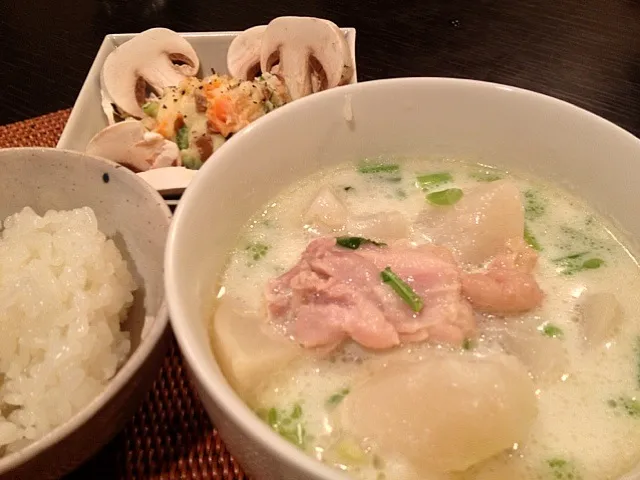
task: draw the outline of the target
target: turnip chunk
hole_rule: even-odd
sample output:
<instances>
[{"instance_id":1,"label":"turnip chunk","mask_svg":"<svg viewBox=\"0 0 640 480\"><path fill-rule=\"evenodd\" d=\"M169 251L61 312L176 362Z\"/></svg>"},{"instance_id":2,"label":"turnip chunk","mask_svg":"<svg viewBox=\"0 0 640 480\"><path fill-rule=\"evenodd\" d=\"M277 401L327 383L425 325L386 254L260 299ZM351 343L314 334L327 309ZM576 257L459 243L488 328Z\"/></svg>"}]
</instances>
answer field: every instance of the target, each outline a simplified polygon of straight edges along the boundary
<instances>
[{"instance_id":1,"label":"turnip chunk","mask_svg":"<svg viewBox=\"0 0 640 480\"><path fill-rule=\"evenodd\" d=\"M534 377L536 381L544 383L553 382L560 379L568 367L568 360L567 353L562 340L558 338L552 338L544 335L530 322L523 324L511 322L501 332L499 341L506 352L518 358Z\"/></svg>"},{"instance_id":2,"label":"turnip chunk","mask_svg":"<svg viewBox=\"0 0 640 480\"><path fill-rule=\"evenodd\" d=\"M344 227L347 221L348 216L348 212L346 208L329 187L325 186L320 190L303 215L303 221L308 224L320 224L331 229L338 230Z\"/></svg>"},{"instance_id":3,"label":"turnip chunk","mask_svg":"<svg viewBox=\"0 0 640 480\"><path fill-rule=\"evenodd\" d=\"M623 319L623 314L621 306L614 294L607 292L602 292L598 293L587 294L580 305L580 314L579 318L586 343L590 346L595 347L601 345L611 338L619 327Z\"/></svg>"},{"instance_id":4,"label":"turnip chunk","mask_svg":"<svg viewBox=\"0 0 640 480\"><path fill-rule=\"evenodd\" d=\"M390 211L388 212L380 212L372 214L350 217L347 222L346 231L348 235L365 237L382 241L391 241L409 237L409 222L399 211Z\"/></svg>"},{"instance_id":5,"label":"turnip chunk","mask_svg":"<svg viewBox=\"0 0 640 480\"><path fill-rule=\"evenodd\" d=\"M278 333L262 318L243 309L242 303L235 299L223 297L215 313L212 332L214 352L224 374L236 391L242 395L249 395L259 386L261 381L268 377L271 373L281 369L302 353L302 349L294 343Z\"/></svg>"},{"instance_id":6,"label":"turnip chunk","mask_svg":"<svg viewBox=\"0 0 640 480\"><path fill-rule=\"evenodd\" d=\"M524 211L520 192L515 184L506 179L476 186L464 192L462 199L453 206L427 207L417 221L422 224L427 235L436 243L452 247L458 260L472 264L481 264L502 251L509 240L523 237L524 227Z\"/></svg>"},{"instance_id":7,"label":"turnip chunk","mask_svg":"<svg viewBox=\"0 0 640 480\"><path fill-rule=\"evenodd\" d=\"M356 386L340 405L339 420L343 429L356 438L367 438L383 451L406 456L421 472L447 472L462 471L524 440L537 413L536 397L533 384L526 370L514 357L496 354L484 357L451 353L437 354L418 363L399 363L374 375L364 383Z\"/></svg>"}]
</instances>

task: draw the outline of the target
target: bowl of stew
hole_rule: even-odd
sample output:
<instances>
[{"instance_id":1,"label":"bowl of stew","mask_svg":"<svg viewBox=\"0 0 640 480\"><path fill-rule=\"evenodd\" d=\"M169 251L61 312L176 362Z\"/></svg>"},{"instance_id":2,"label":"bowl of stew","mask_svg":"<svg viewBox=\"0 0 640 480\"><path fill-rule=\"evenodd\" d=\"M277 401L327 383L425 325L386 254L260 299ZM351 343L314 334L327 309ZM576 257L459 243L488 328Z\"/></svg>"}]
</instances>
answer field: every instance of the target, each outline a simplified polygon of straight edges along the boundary
<instances>
[{"instance_id":1,"label":"bowl of stew","mask_svg":"<svg viewBox=\"0 0 640 480\"><path fill-rule=\"evenodd\" d=\"M184 195L172 223L165 258L165 284L173 329L208 414L247 473L256 479L477 480L568 478L588 480L635 478L640 452L640 276L637 261L640 220L634 210L634 187L640 180L640 143L636 137L605 120L566 102L514 87L468 80L437 78L406 78L368 82L325 92L286 106L242 131L213 155Z\"/></svg>"}]
</instances>

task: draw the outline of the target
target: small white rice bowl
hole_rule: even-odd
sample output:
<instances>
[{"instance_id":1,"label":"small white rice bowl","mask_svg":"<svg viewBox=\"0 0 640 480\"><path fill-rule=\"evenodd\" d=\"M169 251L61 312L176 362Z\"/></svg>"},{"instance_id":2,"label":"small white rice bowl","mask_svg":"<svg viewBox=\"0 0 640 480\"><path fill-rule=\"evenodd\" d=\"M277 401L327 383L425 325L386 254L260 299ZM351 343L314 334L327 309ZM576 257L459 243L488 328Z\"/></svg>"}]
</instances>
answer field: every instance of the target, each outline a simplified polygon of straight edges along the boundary
<instances>
[{"instance_id":1,"label":"small white rice bowl","mask_svg":"<svg viewBox=\"0 0 640 480\"><path fill-rule=\"evenodd\" d=\"M136 285L124 259L115 244L98 229L98 222L92 209L87 207L66 211L50 211L41 217L28 207L5 219L0 228L0 454L17 451L67 421L97 396L127 358L131 348L128 332L121 330L121 322L126 318Z\"/></svg>"}]
</instances>

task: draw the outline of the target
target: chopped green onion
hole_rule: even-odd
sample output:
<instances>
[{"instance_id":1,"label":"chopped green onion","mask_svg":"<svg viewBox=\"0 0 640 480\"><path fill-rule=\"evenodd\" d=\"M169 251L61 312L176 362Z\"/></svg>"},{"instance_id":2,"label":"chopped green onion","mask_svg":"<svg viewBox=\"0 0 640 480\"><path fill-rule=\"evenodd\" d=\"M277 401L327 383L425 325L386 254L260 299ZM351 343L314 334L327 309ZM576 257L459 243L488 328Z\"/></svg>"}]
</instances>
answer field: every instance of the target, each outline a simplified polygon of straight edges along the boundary
<instances>
[{"instance_id":1,"label":"chopped green onion","mask_svg":"<svg viewBox=\"0 0 640 480\"><path fill-rule=\"evenodd\" d=\"M525 224L523 237L526 243L532 248L537 251L541 251L542 249L541 245L540 245L535 236L531 231L529 227Z\"/></svg>"},{"instance_id":2,"label":"chopped green onion","mask_svg":"<svg viewBox=\"0 0 640 480\"><path fill-rule=\"evenodd\" d=\"M354 237L342 236L336 238L336 244L345 248L353 249L354 250L359 248L363 244L372 244L376 246L386 246L386 244L381 242L374 241L366 238L360 237Z\"/></svg>"},{"instance_id":3,"label":"chopped green onion","mask_svg":"<svg viewBox=\"0 0 640 480\"><path fill-rule=\"evenodd\" d=\"M181 157L182 165L188 169L194 170L198 170L202 167L203 163L197 156L188 154L182 154Z\"/></svg>"},{"instance_id":4,"label":"chopped green onion","mask_svg":"<svg viewBox=\"0 0 640 480\"><path fill-rule=\"evenodd\" d=\"M611 399L607 402L610 407L615 408L621 408L631 417L636 418L640 418L640 400L634 397L624 396L620 396L617 400Z\"/></svg>"},{"instance_id":5,"label":"chopped green onion","mask_svg":"<svg viewBox=\"0 0 640 480\"><path fill-rule=\"evenodd\" d=\"M302 409L300 405L301 404L296 403L293 408L291 415L291 418L294 419L299 419L302 415Z\"/></svg>"},{"instance_id":6,"label":"chopped green onion","mask_svg":"<svg viewBox=\"0 0 640 480\"><path fill-rule=\"evenodd\" d=\"M562 459L554 458L555 459L551 459L547 462L550 467L555 468L562 468L566 466L568 462L566 460Z\"/></svg>"},{"instance_id":7,"label":"chopped green onion","mask_svg":"<svg viewBox=\"0 0 640 480\"><path fill-rule=\"evenodd\" d=\"M399 165L395 164L362 164L358 169L359 172L364 174L377 173L386 173L399 171Z\"/></svg>"},{"instance_id":8,"label":"chopped green onion","mask_svg":"<svg viewBox=\"0 0 640 480\"><path fill-rule=\"evenodd\" d=\"M572 275L578 272L589 269L596 269L604 264L604 260L596 257L587 259L583 261L582 258L590 252L580 252L555 259L552 261L561 267L560 273L567 275Z\"/></svg>"},{"instance_id":9,"label":"chopped green onion","mask_svg":"<svg viewBox=\"0 0 640 480\"><path fill-rule=\"evenodd\" d=\"M159 109L159 102L155 101L151 101L153 102L148 102L143 105L142 108L143 112L148 116L154 118L156 117Z\"/></svg>"},{"instance_id":10,"label":"chopped green onion","mask_svg":"<svg viewBox=\"0 0 640 480\"><path fill-rule=\"evenodd\" d=\"M528 190L524 192L525 206L525 218L529 220L535 220L540 217L544 214L546 210L546 206L544 202L540 197L538 193L534 190Z\"/></svg>"},{"instance_id":11,"label":"chopped green onion","mask_svg":"<svg viewBox=\"0 0 640 480\"><path fill-rule=\"evenodd\" d=\"M548 467L551 471L552 478L556 480L582 480L582 476L577 469L573 463L563 459L559 458L552 458L546 462Z\"/></svg>"},{"instance_id":12,"label":"chopped green onion","mask_svg":"<svg viewBox=\"0 0 640 480\"><path fill-rule=\"evenodd\" d=\"M269 100L266 100L263 106L265 113L268 113L272 111L276 108L273 103Z\"/></svg>"},{"instance_id":13,"label":"chopped green onion","mask_svg":"<svg viewBox=\"0 0 640 480\"><path fill-rule=\"evenodd\" d=\"M180 150L186 150L189 146L189 128L184 124L176 133L176 143Z\"/></svg>"},{"instance_id":14,"label":"chopped green onion","mask_svg":"<svg viewBox=\"0 0 640 480\"><path fill-rule=\"evenodd\" d=\"M572 254L566 256L555 258L557 259L551 260L556 263L560 263L567 260L571 260L579 258L585 255L590 252L582 252L578 253Z\"/></svg>"},{"instance_id":15,"label":"chopped green onion","mask_svg":"<svg viewBox=\"0 0 640 480\"><path fill-rule=\"evenodd\" d=\"M267 423L272 427L276 425L278 421L278 415L277 410L273 407L268 410L267 417Z\"/></svg>"},{"instance_id":16,"label":"chopped green onion","mask_svg":"<svg viewBox=\"0 0 640 480\"><path fill-rule=\"evenodd\" d=\"M418 186L424 190L446 183L450 182L454 179L451 174L447 172L439 172L441 173L426 174L417 176L417 182Z\"/></svg>"},{"instance_id":17,"label":"chopped green onion","mask_svg":"<svg viewBox=\"0 0 640 480\"><path fill-rule=\"evenodd\" d=\"M435 205L442 206L448 206L453 205L459 201L463 196L463 190L456 188L449 189L433 192L426 195L426 199L431 203Z\"/></svg>"},{"instance_id":18,"label":"chopped green onion","mask_svg":"<svg viewBox=\"0 0 640 480\"><path fill-rule=\"evenodd\" d=\"M281 436L293 444L304 449L305 444L307 437L304 425L300 420L302 416L302 409L300 404L295 404L290 415L282 411L279 412L275 407L271 407L268 411L260 410L256 412L260 418L264 421L275 431Z\"/></svg>"},{"instance_id":19,"label":"chopped green onion","mask_svg":"<svg viewBox=\"0 0 640 480\"><path fill-rule=\"evenodd\" d=\"M468 351L472 349L474 345L472 339L468 338L465 338L463 342L462 347L463 349Z\"/></svg>"},{"instance_id":20,"label":"chopped green onion","mask_svg":"<svg viewBox=\"0 0 640 480\"><path fill-rule=\"evenodd\" d=\"M394 291L411 307L413 311L417 313L421 311L423 307L423 300L414 292L412 288L393 272L389 266L383 271L381 273L381 279L385 284L389 284Z\"/></svg>"},{"instance_id":21,"label":"chopped green onion","mask_svg":"<svg viewBox=\"0 0 640 480\"><path fill-rule=\"evenodd\" d=\"M570 245L580 244L586 246L595 250L601 250L606 246L599 240L581 230L564 225L560 227L562 234L567 236L570 241Z\"/></svg>"},{"instance_id":22,"label":"chopped green onion","mask_svg":"<svg viewBox=\"0 0 640 480\"><path fill-rule=\"evenodd\" d=\"M502 179L502 176L489 170L482 170L484 171L474 172L470 174L471 178L481 182L491 182L496 181Z\"/></svg>"},{"instance_id":23,"label":"chopped green onion","mask_svg":"<svg viewBox=\"0 0 640 480\"><path fill-rule=\"evenodd\" d=\"M598 258L592 258L583 262L582 266L587 269L595 269L600 267L604 262L602 259Z\"/></svg>"},{"instance_id":24,"label":"chopped green onion","mask_svg":"<svg viewBox=\"0 0 640 480\"><path fill-rule=\"evenodd\" d=\"M258 261L266 255L269 249L269 246L258 242L259 243L253 243L248 245L245 249L247 251L254 261Z\"/></svg>"},{"instance_id":25,"label":"chopped green onion","mask_svg":"<svg viewBox=\"0 0 640 480\"><path fill-rule=\"evenodd\" d=\"M563 330L558 327L552 324L548 324L550 323L544 325L542 329L542 333L546 336L553 338L562 337L563 335Z\"/></svg>"},{"instance_id":26,"label":"chopped green onion","mask_svg":"<svg viewBox=\"0 0 640 480\"><path fill-rule=\"evenodd\" d=\"M326 400L325 405L330 408L335 406L339 404L344 398L344 397L350 393L350 389L348 388L344 388L333 394Z\"/></svg>"}]
</instances>

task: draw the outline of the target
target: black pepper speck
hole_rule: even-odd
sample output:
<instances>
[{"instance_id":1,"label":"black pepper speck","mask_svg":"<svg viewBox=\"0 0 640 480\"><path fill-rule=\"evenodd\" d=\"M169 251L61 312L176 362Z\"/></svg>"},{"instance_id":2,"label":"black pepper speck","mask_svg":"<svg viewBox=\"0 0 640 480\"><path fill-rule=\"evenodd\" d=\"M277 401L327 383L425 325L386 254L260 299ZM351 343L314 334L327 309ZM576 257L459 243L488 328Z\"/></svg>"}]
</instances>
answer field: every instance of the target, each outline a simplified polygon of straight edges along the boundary
<instances>
[{"instance_id":1,"label":"black pepper speck","mask_svg":"<svg viewBox=\"0 0 640 480\"><path fill-rule=\"evenodd\" d=\"M110 178L108 173L104 173L102 176L102 179L104 183L109 183L110 179Z\"/></svg>"}]
</instances>

